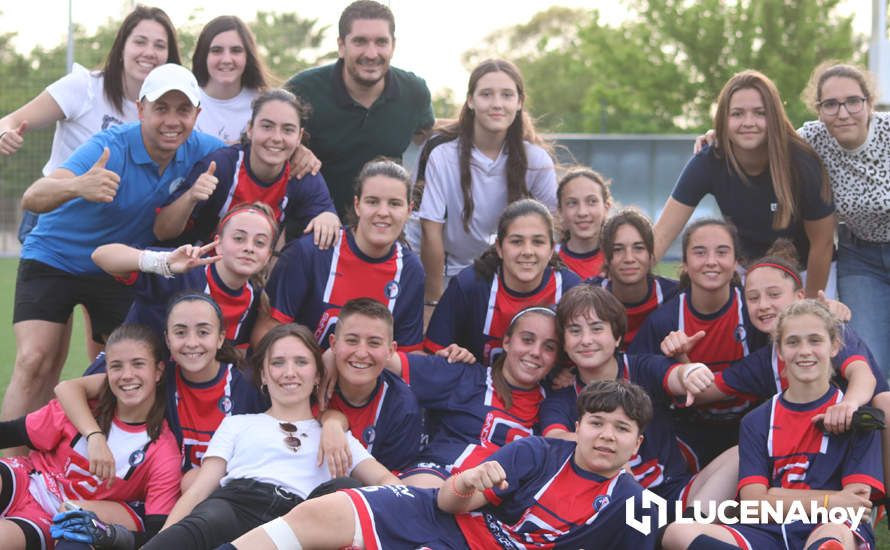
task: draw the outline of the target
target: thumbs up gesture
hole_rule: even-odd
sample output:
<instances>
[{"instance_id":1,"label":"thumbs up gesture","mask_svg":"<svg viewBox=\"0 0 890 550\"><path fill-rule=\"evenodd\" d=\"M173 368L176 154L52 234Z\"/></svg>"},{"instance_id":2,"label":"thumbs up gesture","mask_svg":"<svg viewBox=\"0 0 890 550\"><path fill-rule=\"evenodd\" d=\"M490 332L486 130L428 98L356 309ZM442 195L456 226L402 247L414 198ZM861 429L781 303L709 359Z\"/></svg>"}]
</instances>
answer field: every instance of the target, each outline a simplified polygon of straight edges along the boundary
<instances>
[{"instance_id":1,"label":"thumbs up gesture","mask_svg":"<svg viewBox=\"0 0 890 550\"><path fill-rule=\"evenodd\" d=\"M25 141L23 137L27 129L28 125L28 121L22 121L17 129L11 129L0 133L0 155L9 156L15 154Z\"/></svg>"},{"instance_id":2,"label":"thumbs up gesture","mask_svg":"<svg viewBox=\"0 0 890 550\"><path fill-rule=\"evenodd\" d=\"M189 191L191 198L196 202L204 201L208 200L215 190L218 183L218 178L214 176L216 165L215 161L211 161L207 170L198 177Z\"/></svg>"},{"instance_id":3,"label":"thumbs up gesture","mask_svg":"<svg viewBox=\"0 0 890 550\"><path fill-rule=\"evenodd\" d=\"M77 188L80 196L85 199L92 202L103 202L107 203L112 201L116 195L120 180L120 176L105 167L110 155L110 150L106 147L101 155L94 165L88 171L78 178L78 183Z\"/></svg>"}]
</instances>

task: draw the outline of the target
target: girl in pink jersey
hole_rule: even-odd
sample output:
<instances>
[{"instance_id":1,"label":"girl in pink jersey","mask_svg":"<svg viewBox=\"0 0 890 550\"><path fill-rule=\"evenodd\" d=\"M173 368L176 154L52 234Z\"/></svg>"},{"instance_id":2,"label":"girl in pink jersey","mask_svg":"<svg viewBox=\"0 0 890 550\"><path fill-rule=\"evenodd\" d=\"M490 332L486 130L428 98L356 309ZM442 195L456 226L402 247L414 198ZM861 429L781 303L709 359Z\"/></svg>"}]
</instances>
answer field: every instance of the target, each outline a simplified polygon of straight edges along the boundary
<instances>
[{"instance_id":1,"label":"girl in pink jersey","mask_svg":"<svg viewBox=\"0 0 890 550\"><path fill-rule=\"evenodd\" d=\"M170 353L164 390L167 401L167 418L179 442L182 455L180 462L184 472L198 467L207 444L222 419L232 414L254 412L262 409L264 401L247 374L238 367L238 356L234 349L225 343L222 311L211 297L199 291L186 291L173 297L168 307L165 336ZM98 395L103 374L95 374L63 382L57 389L57 397L75 425L83 431L92 428L92 418L84 413L86 401ZM99 445L89 453L91 463L101 473L117 466L117 461L110 452ZM195 474L188 473L184 485L188 484Z\"/></svg>"},{"instance_id":2,"label":"girl in pink jersey","mask_svg":"<svg viewBox=\"0 0 890 550\"><path fill-rule=\"evenodd\" d=\"M610 189L611 182L594 170L584 167L577 167L568 170L559 182L557 189L558 212L563 232L561 243L557 245L557 252L565 265L584 280L601 275L605 259L604 252L600 245L600 236L606 216L612 205Z\"/></svg>"},{"instance_id":3,"label":"girl in pink jersey","mask_svg":"<svg viewBox=\"0 0 890 550\"><path fill-rule=\"evenodd\" d=\"M145 501L145 533L157 532L178 497L180 476L176 442L164 419L165 400L157 395L164 372L158 340L148 328L137 325L123 325L111 333L107 342L108 373L102 377L98 399L85 408L90 420L86 430L79 432L56 400L21 419L0 423L0 438L4 446L25 445L33 449L27 457L10 457L0 460L0 537L4 548L53 548L50 526L54 515L64 501L73 501L74 505L96 510L103 519L124 524L107 526L106 536L135 543L128 530L143 531L139 519L124 512L125 508L116 503L94 503L90 501ZM101 444L106 446L117 460L117 467L108 469L92 469L87 454Z\"/></svg>"}]
</instances>

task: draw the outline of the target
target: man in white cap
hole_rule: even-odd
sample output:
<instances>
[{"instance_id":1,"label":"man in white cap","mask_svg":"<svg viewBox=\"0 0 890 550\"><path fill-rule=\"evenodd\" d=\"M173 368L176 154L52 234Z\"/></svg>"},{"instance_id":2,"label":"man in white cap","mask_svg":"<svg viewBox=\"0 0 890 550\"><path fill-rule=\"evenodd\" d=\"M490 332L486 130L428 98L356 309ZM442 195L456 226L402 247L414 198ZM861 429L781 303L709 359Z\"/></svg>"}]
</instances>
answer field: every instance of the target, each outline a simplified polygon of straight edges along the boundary
<instances>
[{"instance_id":1,"label":"man in white cap","mask_svg":"<svg viewBox=\"0 0 890 550\"><path fill-rule=\"evenodd\" d=\"M89 311L94 339L100 343L123 320L131 302L130 289L111 278L92 262L90 255L98 245L116 242L143 248L155 242L152 229L156 210L182 181L196 161L224 145L219 139L192 131L199 111L200 88L191 72L175 63L155 67L144 81L137 105L140 122L114 126L97 134L77 149L58 169L34 182L24 193L22 207L43 214L23 244L16 286L13 322L17 346L16 362L0 415L5 420L17 418L48 402L59 375L54 358L60 351L67 321L77 303Z\"/></svg>"}]
</instances>

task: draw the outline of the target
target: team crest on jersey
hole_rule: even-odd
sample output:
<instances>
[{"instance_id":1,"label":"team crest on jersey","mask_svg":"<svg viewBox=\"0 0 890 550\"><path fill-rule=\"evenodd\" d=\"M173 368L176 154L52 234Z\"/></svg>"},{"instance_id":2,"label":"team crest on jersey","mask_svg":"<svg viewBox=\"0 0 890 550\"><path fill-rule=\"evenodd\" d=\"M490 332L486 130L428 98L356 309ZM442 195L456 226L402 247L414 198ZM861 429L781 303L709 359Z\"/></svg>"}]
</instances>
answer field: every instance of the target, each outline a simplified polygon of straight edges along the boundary
<instances>
[{"instance_id":1,"label":"team crest on jersey","mask_svg":"<svg viewBox=\"0 0 890 550\"><path fill-rule=\"evenodd\" d=\"M217 405L219 410L225 414L229 414L234 406L230 397L223 395L218 401Z\"/></svg>"},{"instance_id":2,"label":"team crest on jersey","mask_svg":"<svg viewBox=\"0 0 890 550\"><path fill-rule=\"evenodd\" d=\"M736 328L734 332L734 336L736 341L741 343L745 341L747 336L746 330L744 325L740 324Z\"/></svg>"},{"instance_id":3,"label":"team crest on jersey","mask_svg":"<svg viewBox=\"0 0 890 550\"><path fill-rule=\"evenodd\" d=\"M128 461L129 465L132 467L138 466L140 464L145 460L145 452L141 449L139 449L130 454Z\"/></svg>"},{"instance_id":4,"label":"team crest on jersey","mask_svg":"<svg viewBox=\"0 0 890 550\"><path fill-rule=\"evenodd\" d=\"M374 442L376 435L375 428L372 426L368 426L363 430L362 435L364 441L368 446Z\"/></svg>"},{"instance_id":5,"label":"team crest on jersey","mask_svg":"<svg viewBox=\"0 0 890 550\"><path fill-rule=\"evenodd\" d=\"M598 495L593 501L592 505L594 512L598 512L608 505L610 501L610 497L607 495Z\"/></svg>"},{"instance_id":6,"label":"team crest on jersey","mask_svg":"<svg viewBox=\"0 0 890 550\"><path fill-rule=\"evenodd\" d=\"M399 282L392 280L385 285L384 292L387 298L394 299L398 296L400 289Z\"/></svg>"}]
</instances>

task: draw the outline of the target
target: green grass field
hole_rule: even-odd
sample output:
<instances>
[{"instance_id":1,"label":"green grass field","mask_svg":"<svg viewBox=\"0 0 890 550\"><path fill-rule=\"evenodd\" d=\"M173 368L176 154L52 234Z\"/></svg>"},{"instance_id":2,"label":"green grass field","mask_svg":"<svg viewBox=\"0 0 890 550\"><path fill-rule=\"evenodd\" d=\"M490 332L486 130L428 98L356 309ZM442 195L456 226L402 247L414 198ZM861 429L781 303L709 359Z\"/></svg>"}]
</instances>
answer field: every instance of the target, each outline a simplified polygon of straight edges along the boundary
<instances>
[{"instance_id":1,"label":"green grass field","mask_svg":"<svg viewBox=\"0 0 890 550\"><path fill-rule=\"evenodd\" d=\"M0 289L6 289L0 291L0 391L3 396L13 368L15 357L15 341L12 330L12 316L16 271L18 260L14 258L0 258ZM67 378L78 376L86 367L88 363L83 332L83 315L78 311L75 316L74 325L69 354L61 378ZM886 548L890 549L890 531L888 531L886 521L883 521L876 531L878 549ZM673 278L677 277L677 264L662 264L656 270L660 275Z\"/></svg>"},{"instance_id":2,"label":"green grass field","mask_svg":"<svg viewBox=\"0 0 890 550\"><path fill-rule=\"evenodd\" d=\"M0 392L0 396L4 395L14 365L16 349L15 340L12 329L12 320L15 284L18 261L16 258L0 258ZM68 358L63 371L63 378L69 378L81 374L89 363L87 357L83 331L83 317L79 310L75 316L74 326Z\"/></svg>"}]
</instances>

